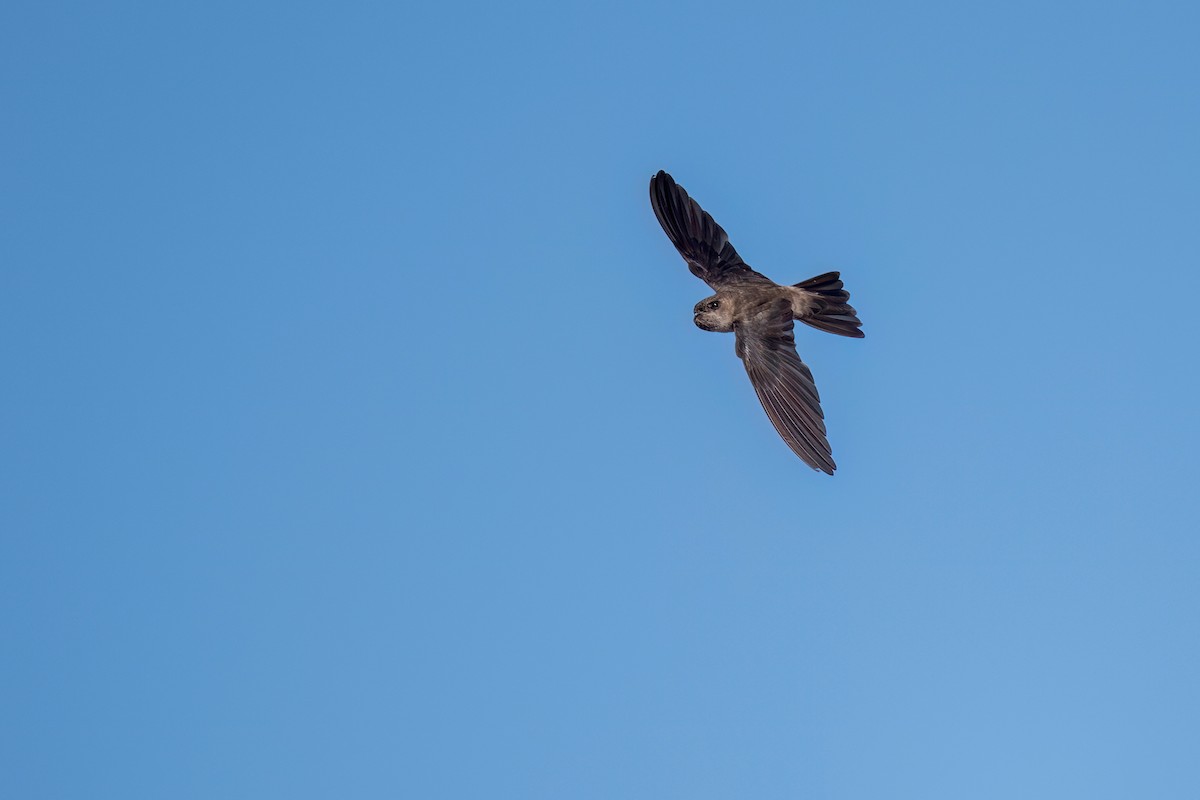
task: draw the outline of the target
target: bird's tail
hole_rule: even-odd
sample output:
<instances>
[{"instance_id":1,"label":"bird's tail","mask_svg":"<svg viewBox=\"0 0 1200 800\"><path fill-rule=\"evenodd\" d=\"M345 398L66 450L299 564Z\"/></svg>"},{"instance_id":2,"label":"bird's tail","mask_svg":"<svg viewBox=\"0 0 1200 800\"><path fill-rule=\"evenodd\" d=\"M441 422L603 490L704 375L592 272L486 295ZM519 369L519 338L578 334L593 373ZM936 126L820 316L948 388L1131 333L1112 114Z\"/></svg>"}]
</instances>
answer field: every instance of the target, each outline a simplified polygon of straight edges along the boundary
<instances>
[{"instance_id":1,"label":"bird's tail","mask_svg":"<svg viewBox=\"0 0 1200 800\"><path fill-rule=\"evenodd\" d=\"M821 302L811 315L800 318L803 322L817 329L844 336L863 339L864 333L860 330L861 324L856 311L848 302L850 295L844 288L839 272L829 272L798 283L795 287L817 296Z\"/></svg>"}]
</instances>

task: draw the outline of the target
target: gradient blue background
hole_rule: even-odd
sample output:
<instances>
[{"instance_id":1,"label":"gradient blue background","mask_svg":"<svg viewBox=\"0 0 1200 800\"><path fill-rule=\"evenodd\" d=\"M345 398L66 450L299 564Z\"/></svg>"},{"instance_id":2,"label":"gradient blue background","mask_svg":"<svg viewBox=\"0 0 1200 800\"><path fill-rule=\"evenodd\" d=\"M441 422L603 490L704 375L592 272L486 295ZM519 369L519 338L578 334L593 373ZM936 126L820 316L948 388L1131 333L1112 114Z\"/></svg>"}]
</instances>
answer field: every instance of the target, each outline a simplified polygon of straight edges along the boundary
<instances>
[{"instance_id":1,"label":"gradient blue background","mask_svg":"<svg viewBox=\"0 0 1200 800\"><path fill-rule=\"evenodd\" d=\"M0 474L0 795L12 798L1200 798L1200 492L1197 488L1197 271L1200 252L1200 14L1192 3L487 3L7 3L0 19L3 70ZM749 263L782 282L840 268L866 325L864 342L797 331L825 401L838 475L809 472L781 443L758 406L729 338L696 330L689 311L709 290L690 276L651 215L645 184L665 167L715 215Z\"/></svg>"}]
</instances>

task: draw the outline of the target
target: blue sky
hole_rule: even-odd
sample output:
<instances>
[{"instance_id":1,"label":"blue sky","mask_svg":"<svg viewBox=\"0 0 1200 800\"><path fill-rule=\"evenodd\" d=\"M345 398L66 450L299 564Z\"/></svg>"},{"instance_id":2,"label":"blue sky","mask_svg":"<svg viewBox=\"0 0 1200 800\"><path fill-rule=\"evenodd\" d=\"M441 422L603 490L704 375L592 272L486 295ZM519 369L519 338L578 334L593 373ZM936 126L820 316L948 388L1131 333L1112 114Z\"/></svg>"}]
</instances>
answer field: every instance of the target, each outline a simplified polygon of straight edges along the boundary
<instances>
[{"instance_id":1,"label":"blue sky","mask_svg":"<svg viewBox=\"0 0 1200 800\"><path fill-rule=\"evenodd\" d=\"M12 3L1 12L0 355L6 386L0 397L0 796L62 798L1193 798L1200 794L1200 562L1196 408L1200 229L1200 12L1186 3L459 4ZM783 283L839 268L868 333L862 342L798 330L799 350L816 375L840 472L832 479L806 469L772 432L726 336L696 330L690 308L709 291L689 274L652 217L645 184L657 169L667 169L717 218L748 263Z\"/></svg>"}]
</instances>

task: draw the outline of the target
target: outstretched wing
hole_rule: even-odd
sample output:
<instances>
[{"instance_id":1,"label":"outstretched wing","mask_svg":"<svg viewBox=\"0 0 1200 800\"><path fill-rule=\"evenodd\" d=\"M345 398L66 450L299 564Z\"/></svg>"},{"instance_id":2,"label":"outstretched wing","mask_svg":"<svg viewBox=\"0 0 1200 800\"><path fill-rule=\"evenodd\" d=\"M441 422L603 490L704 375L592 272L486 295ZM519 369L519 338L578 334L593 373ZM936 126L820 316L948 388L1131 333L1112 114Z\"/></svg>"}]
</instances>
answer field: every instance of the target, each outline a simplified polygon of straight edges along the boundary
<instances>
[{"instance_id":1,"label":"outstretched wing","mask_svg":"<svg viewBox=\"0 0 1200 800\"><path fill-rule=\"evenodd\" d=\"M746 314L735 325L737 355L741 358L760 401L779 434L793 451L810 467L832 475L836 468L826 436L819 396L810 370L800 359L795 348L791 302L785 298L777 298L763 303Z\"/></svg>"},{"instance_id":2,"label":"outstretched wing","mask_svg":"<svg viewBox=\"0 0 1200 800\"><path fill-rule=\"evenodd\" d=\"M650 180L650 198L653 209L660 224L674 245L687 262L691 272L717 291L732 285L751 283L771 283L768 279L746 265L729 241L726 232L665 171L660 171Z\"/></svg>"}]
</instances>

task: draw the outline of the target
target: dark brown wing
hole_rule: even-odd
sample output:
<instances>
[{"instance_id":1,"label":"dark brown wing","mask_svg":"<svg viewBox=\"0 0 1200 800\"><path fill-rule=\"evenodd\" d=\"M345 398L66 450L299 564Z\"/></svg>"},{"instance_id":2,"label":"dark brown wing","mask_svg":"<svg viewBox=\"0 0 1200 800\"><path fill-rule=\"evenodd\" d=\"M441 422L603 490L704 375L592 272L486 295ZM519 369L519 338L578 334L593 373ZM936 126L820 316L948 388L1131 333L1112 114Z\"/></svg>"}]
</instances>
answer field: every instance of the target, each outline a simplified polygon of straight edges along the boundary
<instances>
[{"instance_id":1,"label":"dark brown wing","mask_svg":"<svg viewBox=\"0 0 1200 800\"><path fill-rule=\"evenodd\" d=\"M660 224L674 245L687 262L691 272L717 291L738 284L772 282L744 263L728 239L726 232L666 172L660 171L650 180L650 196L652 207Z\"/></svg>"},{"instance_id":2,"label":"dark brown wing","mask_svg":"<svg viewBox=\"0 0 1200 800\"><path fill-rule=\"evenodd\" d=\"M800 359L795 349L792 308L789 299L779 298L764 302L743 316L735 325L737 355L741 358L762 405L778 432L791 449L810 467L832 475L836 468L826 436L819 396L809 369Z\"/></svg>"}]
</instances>

